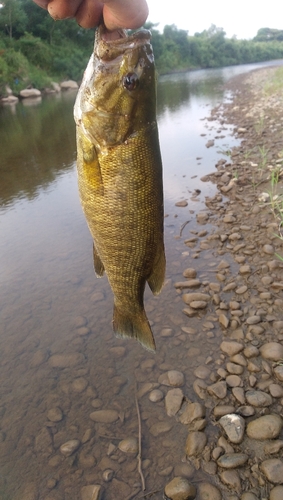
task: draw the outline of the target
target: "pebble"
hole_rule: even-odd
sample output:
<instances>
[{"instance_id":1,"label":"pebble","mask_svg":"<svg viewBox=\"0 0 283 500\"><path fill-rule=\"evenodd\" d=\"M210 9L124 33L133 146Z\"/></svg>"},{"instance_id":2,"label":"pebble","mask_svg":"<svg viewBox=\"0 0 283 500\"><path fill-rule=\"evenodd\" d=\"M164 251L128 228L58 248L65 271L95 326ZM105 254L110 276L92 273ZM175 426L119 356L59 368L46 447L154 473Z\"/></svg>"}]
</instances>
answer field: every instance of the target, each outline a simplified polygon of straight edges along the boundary
<instances>
[{"instance_id":1,"label":"pebble","mask_svg":"<svg viewBox=\"0 0 283 500\"><path fill-rule=\"evenodd\" d=\"M244 370L243 366L236 364L237 363L228 362L226 365L226 367L227 371L231 374L241 375L242 374Z\"/></svg>"},{"instance_id":2,"label":"pebble","mask_svg":"<svg viewBox=\"0 0 283 500\"><path fill-rule=\"evenodd\" d=\"M232 389L232 393L233 395L241 405L244 405L245 403L245 396L243 388L239 387L233 387Z\"/></svg>"},{"instance_id":3,"label":"pebble","mask_svg":"<svg viewBox=\"0 0 283 500\"><path fill-rule=\"evenodd\" d=\"M159 436L158 435L166 433L170 431L172 427L172 424L168 422L157 422L151 426L149 430L151 434L155 437Z\"/></svg>"},{"instance_id":4,"label":"pebble","mask_svg":"<svg viewBox=\"0 0 283 500\"><path fill-rule=\"evenodd\" d=\"M176 477L170 481L165 487L164 494L165 492L165 498L171 500L194 500L197 492L195 486L189 482L186 478L182 477Z\"/></svg>"},{"instance_id":5,"label":"pebble","mask_svg":"<svg viewBox=\"0 0 283 500\"><path fill-rule=\"evenodd\" d=\"M250 438L259 440L274 439L278 437L281 431L283 423L282 419L279 415L275 414L271 414L269 415L265 415L258 418L248 423L247 428L247 434Z\"/></svg>"},{"instance_id":6,"label":"pebble","mask_svg":"<svg viewBox=\"0 0 283 500\"><path fill-rule=\"evenodd\" d=\"M241 481L238 472L235 470L224 470L224 471L220 473L220 475L222 482L228 486L233 490L234 490L238 493L242 492L241 491Z\"/></svg>"},{"instance_id":7,"label":"pebble","mask_svg":"<svg viewBox=\"0 0 283 500\"><path fill-rule=\"evenodd\" d=\"M85 361L83 354L79 353L71 353L69 354L55 354L50 357L48 361L48 362L52 368L64 368L73 367Z\"/></svg>"},{"instance_id":8,"label":"pebble","mask_svg":"<svg viewBox=\"0 0 283 500\"><path fill-rule=\"evenodd\" d=\"M149 397L149 399L150 401L155 403L161 401L164 397L164 395L162 391L158 389L154 389L154 390L150 392Z\"/></svg>"},{"instance_id":9,"label":"pebble","mask_svg":"<svg viewBox=\"0 0 283 500\"><path fill-rule=\"evenodd\" d=\"M203 293L197 292L193 292L191 293L186 293L182 295L182 299L185 303L190 305L193 302L207 302L211 299L210 295Z\"/></svg>"},{"instance_id":10,"label":"pebble","mask_svg":"<svg viewBox=\"0 0 283 500\"><path fill-rule=\"evenodd\" d=\"M181 463L176 465L174 469L174 472L175 476L180 476L184 477L188 479L193 477L195 473L195 469L193 465L191 463L185 462L186 463Z\"/></svg>"},{"instance_id":11,"label":"pebble","mask_svg":"<svg viewBox=\"0 0 283 500\"><path fill-rule=\"evenodd\" d=\"M175 203L175 206L180 207L184 207L188 206L188 202L186 200L182 200L180 201Z\"/></svg>"},{"instance_id":12,"label":"pebble","mask_svg":"<svg viewBox=\"0 0 283 500\"><path fill-rule=\"evenodd\" d=\"M279 485L273 488L270 493L269 500L282 500L283 498L283 486Z\"/></svg>"},{"instance_id":13,"label":"pebble","mask_svg":"<svg viewBox=\"0 0 283 500\"><path fill-rule=\"evenodd\" d=\"M265 445L264 450L265 454L277 454L283 447L283 441L281 440L275 440L271 442L270 442Z\"/></svg>"},{"instance_id":14,"label":"pebble","mask_svg":"<svg viewBox=\"0 0 283 500\"><path fill-rule=\"evenodd\" d=\"M281 385L277 384L270 384L269 389L269 391L272 397L279 398L283 398L283 387Z\"/></svg>"},{"instance_id":15,"label":"pebble","mask_svg":"<svg viewBox=\"0 0 283 500\"><path fill-rule=\"evenodd\" d=\"M62 410L58 407L53 407L55 408L51 408L47 413L47 417L50 421L55 422L60 422L63 418L63 414Z\"/></svg>"},{"instance_id":16,"label":"pebble","mask_svg":"<svg viewBox=\"0 0 283 500\"><path fill-rule=\"evenodd\" d=\"M87 486L83 486L81 490L81 500L101 500L102 496L102 489L100 485L96 484L90 484Z\"/></svg>"},{"instance_id":17,"label":"pebble","mask_svg":"<svg viewBox=\"0 0 283 500\"><path fill-rule=\"evenodd\" d=\"M215 418L219 418L231 413L234 413L235 409L235 407L231 405L220 405L215 407L213 411Z\"/></svg>"},{"instance_id":18,"label":"pebble","mask_svg":"<svg viewBox=\"0 0 283 500\"><path fill-rule=\"evenodd\" d=\"M198 500L222 500L222 495L217 487L212 484L203 482L201 482L198 486Z\"/></svg>"},{"instance_id":19,"label":"pebble","mask_svg":"<svg viewBox=\"0 0 283 500\"><path fill-rule=\"evenodd\" d=\"M226 378L226 382L228 386L233 388L238 387L243 384L241 378L237 375L228 375Z\"/></svg>"},{"instance_id":20,"label":"pebble","mask_svg":"<svg viewBox=\"0 0 283 500\"><path fill-rule=\"evenodd\" d=\"M279 484L283 484L283 464L282 460L278 459L274 458L276 459L268 459L263 461L260 468L268 480L272 483Z\"/></svg>"},{"instance_id":21,"label":"pebble","mask_svg":"<svg viewBox=\"0 0 283 500\"><path fill-rule=\"evenodd\" d=\"M263 247L263 252L269 255L270 255L274 254L274 247L272 245L266 244Z\"/></svg>"},{"instance_id":22,"label":"pebble","mask_svg":"<svg viewBox=\"0 0 283 500\"><path fill-rule=\"evenodd\" d=\"M239 295L241 295L245 293L248 289L246 285L244 285L239 287L234 291Z\"/></svg>"},{"instance_id":23,"label":"pebble","mask_svg":"<svg viewBox=\"0 0 283 500\"><path fill-rule=\"evenodd\" d=\"M219 466L226 469L233 469L239 467L243 465L247 462L249 456L243 453L228 453L223 455L217 460L218 467Z\"/></svg>"},{"instance_id":24,"label":"pebble","mask_svg":"<svg viewBox=\"0 0 283 500\"><path fill-rule=\"evenodd\" d=\"M283 382L283 366L281 365L274 367L274 373L276 377L279 381Z\"/></svg>"},{"instance_id":25,"label":"pebble","mask_svg":"<svg viewBox=\"0 0 283 500\"><path fill-rule=\"evenodd\" d=\"M227 385L225 381L220 381L207 387L207 390L209 394L216 397L220 399L224 399L226 397L227 393Z\"/></svg>"},{"instance_id":26,"label":"pebble","mask_svg":"<svg viewBox=\"0 0 283 500\"><path fill-rule=\"evenodd\" d=\"M245 422L244 418L236 414L229 414L222 417L219 421L219 423L224 430L227 436L231 442L237 444L241 443L244 437L245 427Z\"/></svg>"},{"instance_id":27,"label":"pebble","mask_svg":"<svg viewBox=\"0 0 283 500\"><path fill-rule=\"evenodd\" d=\"M71 387L73 391L77 393L81 393L86 389L88 385L88 381L84 378L82 377L78 377L72 382Z\"/></svg>"},{"instance_id":28,"label":"pebble","mask_svg":"<svg viewBox=\"0 0 283 500\"><path fill-rule=\"evenodd\" d=\"M253 316L248 317L246 321L247 324L250 325L254 325L260 322L261 321L261 317L257 315L253 315Z\"/></svg>"},{"instance_id":29,"label":"pebble","mask_svg":"<svg viewBox=\"0 0 283 500\"><path fill-rule=\"evenodd\" d=\"M186 449L186 455L189 456L199 456L203 451L206 445L207 441L207 437L205 433L197 431L192 431L194 432L189 433L188 438L187 436L185 451Z\"/></svg>"},{"instance_id":30,"label":"pebble","mask_svg":"<svg viewBox=\"0 0 283 500\"><path fill-rule=\"evenodd\" d=\"M76 439L72 440L70 440L66 442L60 446L60 451L64 456L68 457L72 455L79 447L80 445L80 441Z\"/></svg>"},{"instance_id":31,"label":"pebble","mask_svg":"<svg viewBox=\"0 0 283 500\"><path fill-rule=\"evenodd\" d=\"M257 347L253 345L250 345L244 349L243 353L245 357L249 359L250 358L259 356L260 352L258 348Z\"/></svg>"},{"instance_id":32,"label":"pebble","mask_svg":"<svg viewBox=\"0 0 283 500\"><path fill-rule=\"evenodd\" d=\"M196 277L197 273L195 269L193 268L188 268L184 270L183 275L183 276L187 278L191 278L194 279Z\"/></svg>"},{"instance_id":33,"label":"pebble","mask_svg":"<svg viewBox=\"0 0 283 500\"><path fill-rule=\"evenodd\" d=\"M190 424L196 420L201 419L205 417L206 411L205 406L197 402L195 403L188 403L185 407L180 416L179 419L180 422L185 425Z\"/></svg>"},{"instance_id":34,"label":"pebble","mask_svg":"<svg viewBox=\"0 0 283 500\"><path fill-rule=\"evenodd\" d=\"M249 404L255 407L266 407L271 405L272 403L272 397L268 394L262 391L258 390L250 390L245 393L246 399L248 403Z\"/></svg>"},{"instance_id":35,"label":"pebble","mask_svg":"<svg viewBox=\"0 0 283 500\"><path fill-rule=\"evenodd\" d=\"M241 500L258 500L258 496L256 495L252 492L246 492L241 496Z\"/></svg>"},{"instance_id":36,"label":"pebble","mask_svg":"<svg viewBox=\"0 0 283 500\"><path fill-rule=\"evenodd\" d=\"M130 438L123 439L123 440L119 442L118 447L122 452L132 454L137 454L138 452L138 442L136 438L134 437L128 437Z\"/></svg>"},{"instance_id":37,"label":"pebble","mask_svg":"<svg viewBox=\"0 0 283 500\"><path fill-rule=\"evenodd\" d=\"M226 354L229 356L233 356L233 355L237 354L243 350L244 346L240 343L233 341L223 341L220 345L220 349Z\"/></svg>"},{"instance_id":38,"label":"pebble","mask_svg":"<svg viewBox=\"0 0 283 500\"><path fill-rule=\"evenodd\" d=\"M165 398L165 404L167 415L170 417L174 416L177 414L181 407L184 396L182 390L178 388L174 389L169 390Z\"/></svg>"},{"instance_id":39,"label":"pebble","mask_svg":"<svg viewBox=\"0 0 283 500\"><path fill-rule=\"evenodd\" d=\"M118 420L119 416L118 411L114 410L99 410L92 412L90 415L91 420L101 423L112 423Z\"/></svg>"},{"instance_id":40,"label":"pebble","mask_svg":"<svg viewBox=\"0 0 283 500\"><path fill-rule=\"evenodd\" d=\"M280 361L283 357L283 345L277 342L272 342L264 344L260 348L260 353L263 358L266 359L273 361Z\"/></svg>"},{"instance_id":41,"label":"pebble","mask_svg":"<svg viewBox=\"0 0 283 500\"><path fill-rule=\"evenodd\" d=\"M105 482L109 482L113 479L114 475L114 471L111 469L105 469L103 472L102 477Z\"/></svg>"},{"instance_id":42,"label":"pebble","mask_svg":"<svg viewBox=\"0 0 283 500\"><path fill-rule=\"evenodd\" d=\"M159 376L158 382L163 385L169 386L178 387L182 386L184 383L184 374L179 371L175 370L171 370Z\"/></svg>"}]
</instances>

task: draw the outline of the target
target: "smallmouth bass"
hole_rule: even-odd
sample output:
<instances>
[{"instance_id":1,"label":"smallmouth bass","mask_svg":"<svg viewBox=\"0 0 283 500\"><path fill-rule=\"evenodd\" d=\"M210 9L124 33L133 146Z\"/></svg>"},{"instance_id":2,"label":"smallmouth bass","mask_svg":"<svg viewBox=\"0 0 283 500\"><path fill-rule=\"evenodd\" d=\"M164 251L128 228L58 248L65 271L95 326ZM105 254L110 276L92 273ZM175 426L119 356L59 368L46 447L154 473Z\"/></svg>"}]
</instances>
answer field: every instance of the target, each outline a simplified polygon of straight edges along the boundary
<instances>
[{"instance_id":1,"label":"smallmouth bass","mask_svg":"<svg viewBox=\"0 0 283 500\"><path fill-rule=\"evenodd\" d=\"M143 29L129 36L122 30L110 34L102 24L96 31L94 50L89 62L76 100L74 112L77 132L77 165L80 200L94 242L93 251L95 274L100 277L106 272L114 297L113 328L116 336L136 338L147 350L155 350L155 341L144 308L144 293L146 281L154 294L158 294L162 288L165 272L165 259L163 235L163 201L162 166L156 118L156 83L153 52L150 42L150 32Z\"/></svg>"}]
</instances>

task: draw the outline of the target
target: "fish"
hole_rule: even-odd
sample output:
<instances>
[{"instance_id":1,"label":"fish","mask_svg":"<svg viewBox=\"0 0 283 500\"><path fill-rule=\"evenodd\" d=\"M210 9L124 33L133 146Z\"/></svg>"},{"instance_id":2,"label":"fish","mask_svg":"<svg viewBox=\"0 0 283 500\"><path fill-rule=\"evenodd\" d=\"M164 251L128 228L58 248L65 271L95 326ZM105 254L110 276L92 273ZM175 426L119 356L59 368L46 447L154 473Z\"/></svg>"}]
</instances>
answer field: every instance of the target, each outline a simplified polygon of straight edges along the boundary
<instances>
[{"instance_id":1,"label":"fish","mask_svg":"<svg viewBox=\"0 0 283 500\"><path fill-rule=\"evenodd\" d=\"M144 307L144 291L147 283L154 295L159 294L164 282L166 262L164 244L164 220L162 164L156 115L156 77L150 31L142 29L129 35L125 29L109 33L102 23L96 30L94 48L78 92L74 108L77 142L77 167L79 194L82 207L93 241L93 257L96 276L101 277L105 271L114 296L113 329L116 336L135 339L149 351L156 351L155 340Z\"/></svg>"}]
</instances>

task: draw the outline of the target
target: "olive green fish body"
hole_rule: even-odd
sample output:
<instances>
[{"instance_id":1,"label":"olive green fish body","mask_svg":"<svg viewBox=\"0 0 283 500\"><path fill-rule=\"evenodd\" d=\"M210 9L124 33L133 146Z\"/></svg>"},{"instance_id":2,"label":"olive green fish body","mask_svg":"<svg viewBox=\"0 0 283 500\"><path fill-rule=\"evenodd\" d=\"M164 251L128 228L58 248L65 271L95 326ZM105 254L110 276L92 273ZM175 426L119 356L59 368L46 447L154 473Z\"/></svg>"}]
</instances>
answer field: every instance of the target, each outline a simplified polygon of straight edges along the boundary
<instances>
[{"instance_id":1,"label":"olive green fish body","mask_svg":"<svg viewBox=\"0 0 283 500\"><path fill-rule=\"evenodd\" d=\"M94 263L96 274L101 277L105 270L114 295L113 327L116 334L135 338L147 348L154 351L155 345L149 324L144 311L143 298L146 281L155 295L160 291L164 280L165 262L163 235L163 208L162 167L155 114L155 81L152 51L149 41L149 33L144 30L133 35L112 41L103 40L103 29L101 26L96 37L95 49L75 104L75 115L77 126L78 176L80 199L94 243Z\"/></svg>"}]
</instances>

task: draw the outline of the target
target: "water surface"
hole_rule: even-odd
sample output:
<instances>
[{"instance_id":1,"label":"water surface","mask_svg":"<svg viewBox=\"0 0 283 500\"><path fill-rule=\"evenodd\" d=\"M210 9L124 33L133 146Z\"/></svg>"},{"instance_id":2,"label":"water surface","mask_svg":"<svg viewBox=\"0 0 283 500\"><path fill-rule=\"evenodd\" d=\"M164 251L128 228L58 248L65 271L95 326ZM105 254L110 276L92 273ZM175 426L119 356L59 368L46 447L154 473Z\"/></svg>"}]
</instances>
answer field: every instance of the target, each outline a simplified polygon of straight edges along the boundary
<instances>
[{"instance_id":1,"label":"water surface","mask_svg":"<svg viewBox=\"0 0 283 500\"><path fill-rule=\"evenodd\" d=\"M187 267L197 267L200 276L204 276L212 252L206 251L196 262L179 234L183 223L190 220L184 232L185 238L196 228L195 213L204 208L204 197L214 195L214 185L199 181L202 176L212 171L223 152L236 144L228 127L221 127L218 135L206 119L214 106L231 97L224 92L223 85L231 76L249 71L259 65L250 65L207 71L203 70L160 78L158 86L158 117L164 172L166 253L167 257L167 282L160 297L154 297L146 291L146 308L157 341L157 355L151 355L134 342L116 339L112 332L112 294L106 278L96 279L93 272L91 239L79 204L75 163L75 129L72 112L75 94L70 93L0 108L0 321L0 499L39 499L54 500L80 498L80 488L89 484L102 484L102 471L109 467L107 452L110 442L117 444L116 439L138 434L134 392L146 382L156 383L161 372L170 369L182 370L186 380L184 391L188 397L194 397L191 385L194 369L210 355L216 359L221 333L217 331L207 340L207 335L184 335L181 326L198 326L197 320L188 320L182 313L182 302L172 283L182 280L182 272ZM161 490L167 475L161 472L182 461L186 429L178 427L170 420L172 429L165 435L154 437L148 430L158 421L169 421L164 410L164 402L152 404L145 395L140 400L144 428L143 443L143 458L150 460L150 467L145 470L147 488ZM118 489L125 483L133 487L139 480L133 460L117 454L110 462L117 465L115 482L105 484L105 499L124 500L127 492ZM119 410L119 421L112 425L94 423L88 415L97 408ZM70 439L79 439L81 443L77 453L65 459L60 452L59 446ZM58 407L62 410L63 418L59 421L50 420L48 411ZM190 202L187 208L175 208L175 202L185 198ZM215 146L209 149L204 146L209 139L215 139ZM202 192L195 200L190 200L196 188ZM86 431L90 437L83 443ZM154 498L163 498L158 492Z\"/></svg>"}]
</instances>

